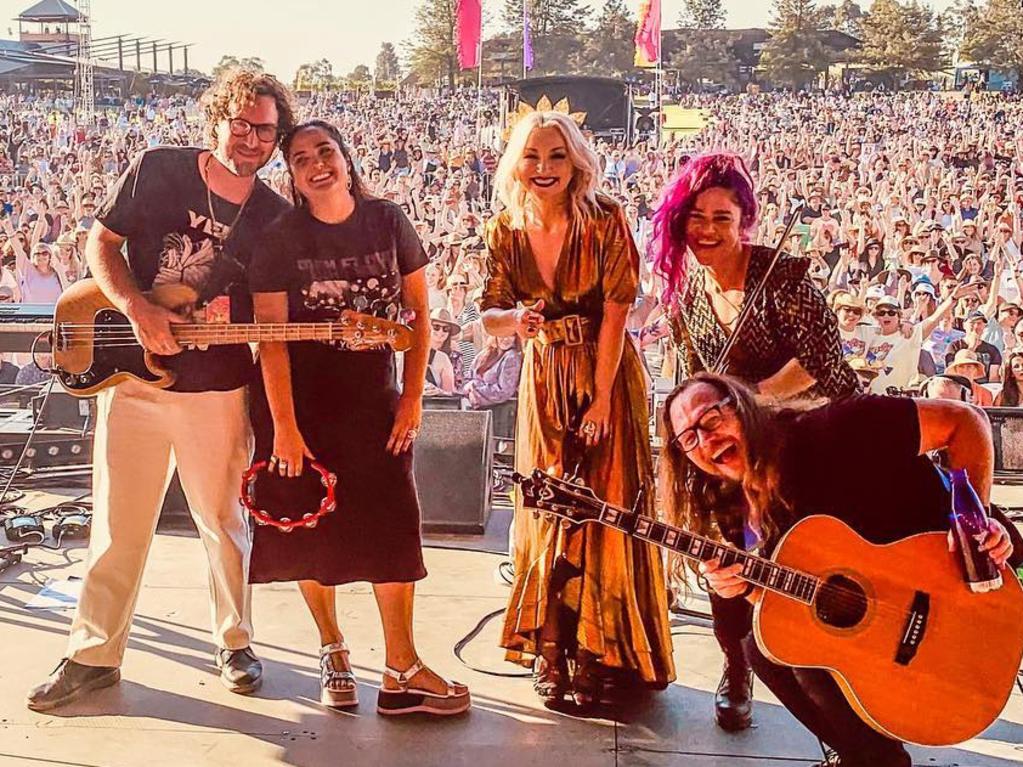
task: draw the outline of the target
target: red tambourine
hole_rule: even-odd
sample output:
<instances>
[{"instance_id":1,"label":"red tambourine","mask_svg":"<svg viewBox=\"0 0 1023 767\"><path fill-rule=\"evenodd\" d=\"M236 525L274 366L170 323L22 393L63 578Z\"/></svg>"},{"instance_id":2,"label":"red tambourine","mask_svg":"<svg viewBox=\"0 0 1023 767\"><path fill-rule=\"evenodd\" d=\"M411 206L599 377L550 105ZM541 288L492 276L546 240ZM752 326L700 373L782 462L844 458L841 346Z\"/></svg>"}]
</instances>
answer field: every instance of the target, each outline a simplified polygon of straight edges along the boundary
<instances>
[{"instance_id":1,"label":"red tambourine","mask_svg":"<svg viewBox=\"0 0 1023 767\"><path fill-rule=\"evenodd\" d=\"M287 517L276 519L265 511L257 508L254 493L255 482L257 474L269 466L268 461L261 461L252 465L242 476L240 501L257 524L263 526L272 526L283 532L288 533L299 527L315 528L321 518L335 510L336 506L335 490L338 477L316 461L310 463L311 468L321 475L321 484L327 489L316 513L305 513L301 518L291 519Z\"/></svg>"}]
</instances>

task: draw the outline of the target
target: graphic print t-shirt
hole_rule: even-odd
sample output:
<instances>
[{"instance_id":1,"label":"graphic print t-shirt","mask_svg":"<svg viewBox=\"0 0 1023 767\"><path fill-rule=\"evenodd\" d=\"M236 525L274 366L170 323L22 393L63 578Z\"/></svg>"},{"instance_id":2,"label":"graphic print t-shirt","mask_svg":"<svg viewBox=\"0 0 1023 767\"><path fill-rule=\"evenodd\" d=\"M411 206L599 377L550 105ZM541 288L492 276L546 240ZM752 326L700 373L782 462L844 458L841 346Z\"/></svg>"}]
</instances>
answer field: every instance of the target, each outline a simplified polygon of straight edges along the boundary
<instances>
[{"instance_id":1,"label":"graphic print t-shirt","mask_svg":"<svg viewBox=\"0 0 1023 767\"><path fill-rule=\"evenodd\" d=\"M183 283L197 291L198 303L191 320L203 321L213 314L228 314L232 322L252 322L251 298L247 289L246 269L254 247L266 225L288 208L289 204L258 180L237 222L240 207L209 193L199 171L198 160L201 150L197 148L160 147L139 153L95 215L106 228L127 239L127 260L137 283L143 291L164 285ZM235 389L247 383L253 369L252 355L248 345L228 345L188 351L163 359L177 377L172 391L192 392ZM213 204L213 221L210 214L210 198Z\"/></svg>"},{"instance_id":2,"label":"graphic print t-shirt","mask_svg":"<svg viewBox=\"0 0 1023 767\"><path fill-rule=\"evenodd\" d=\"M288 292L289 322L334 321L344 309L348 309L394 321L401 320L401 278L426 266L428 259L411 223L395 203L378 199L368 199L359 203L350 217L340 224L328 224L315 219L305 207L286 212L271 227L255 252L249 272L249 287L253 293Z\"/></svg>"}]
</instances>

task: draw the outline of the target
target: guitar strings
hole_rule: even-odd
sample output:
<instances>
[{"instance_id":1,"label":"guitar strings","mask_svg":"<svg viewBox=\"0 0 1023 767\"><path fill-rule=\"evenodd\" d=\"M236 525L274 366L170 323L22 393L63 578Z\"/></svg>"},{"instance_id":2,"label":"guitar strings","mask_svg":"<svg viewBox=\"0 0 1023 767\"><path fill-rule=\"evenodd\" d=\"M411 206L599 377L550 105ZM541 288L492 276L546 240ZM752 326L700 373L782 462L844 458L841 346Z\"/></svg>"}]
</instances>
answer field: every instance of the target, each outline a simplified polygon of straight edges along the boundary
<instances>
[{"instance_id":1,"label":"guitar strings","mask_svg":"<svg viewBox=\"0 0 1023 767\"><path fill-rule=\"evenodd\" d=\"M852 608L868 607L873 604L878 611L882 611L890 615L908 617L914 612L885 601L872 598L867 595L849 588L828 583L817 576L778 564L771 560L761 558L757 559L773 566L789 570L810 579L818 584L814 592L815 596L812 604L818 602L818 595L826 594L841 607ZM567 490L562 487L561 492L584 502L592 500L579 494L577 490ZM778 592L786 596L795 597L779 589L773 589L765 584L759 584L754 580L748 579L756 585L760 585L769 590ZM735 549L735 552L751 556L747 553ZM684 552L678 551L679 554L686 556ZM687 555L695 559L700 558Z\"/></svg>"}]
</instances>

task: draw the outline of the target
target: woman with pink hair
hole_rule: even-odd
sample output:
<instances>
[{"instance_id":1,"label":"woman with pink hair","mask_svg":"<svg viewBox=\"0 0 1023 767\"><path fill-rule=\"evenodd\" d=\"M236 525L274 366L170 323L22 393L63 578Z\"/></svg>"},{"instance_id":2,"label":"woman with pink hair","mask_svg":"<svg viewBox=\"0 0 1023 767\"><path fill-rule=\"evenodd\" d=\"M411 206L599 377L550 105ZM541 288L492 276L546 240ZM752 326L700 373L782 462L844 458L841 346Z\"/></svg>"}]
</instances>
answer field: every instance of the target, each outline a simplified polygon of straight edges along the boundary
<instances>
[{"instance_id":1,"label":"woman with pink hair","mask_svg":"<svg viewBox=\"0 0 1023 767\"><path fill-rule=\"evenodd\" d=\"M836 318L807 274L810 260L783 255L768 276L773 249L749 242L757 225L758 209L753 180L743 160L735 154L717 153L691 158L665 190L653 220L654 269L664 282L663 307L670 320L678 353L680 381L700 371L727 372L751 384L759 393L781 399L797 396L839 398L858 391L857 374L844 362ZM726 730L742 730L752 723L752 673L741 644L751 625L751 610L744 599L725 599L710 595L716 635L725 655L725 670L715 698L717 724ZM717 370L720 355L734 332L748 295L766 278L766 288L758 297L729 354ZM734 544L742 546L744 531L721 530ZM745 503L739 496L726 503Z\"/></svg>"}]
</instances>

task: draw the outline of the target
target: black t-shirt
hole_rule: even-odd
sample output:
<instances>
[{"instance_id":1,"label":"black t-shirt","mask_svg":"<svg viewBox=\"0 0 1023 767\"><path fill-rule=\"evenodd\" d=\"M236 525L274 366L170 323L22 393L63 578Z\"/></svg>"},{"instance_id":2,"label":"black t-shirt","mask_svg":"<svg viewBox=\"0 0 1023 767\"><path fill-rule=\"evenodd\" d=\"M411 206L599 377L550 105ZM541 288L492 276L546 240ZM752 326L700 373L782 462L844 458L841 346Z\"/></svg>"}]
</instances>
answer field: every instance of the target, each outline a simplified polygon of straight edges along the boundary
<instances>
[{"instance_id":1,"label":"black t-shirt","mask_svg":"<svg viewBox=\"0 0 1023 767\"><path fill-rule=\"evenodd\" d=\"M397 204L381 199L371 198L358 203L351 217L338 224L328 224L315 219L306 207L286 211L270 228L254 255L249 271L249 286L252 292L288 292L289 321L296 322L328 321L336 318L341 310L349 309L396 321L401 317L401 278L426 266L428 259L411 223Z\"/></svg>"},{"instance_id":2,"label":"black t-shirt","mask_svg":"<svg viewBox=\"0 0 1023 767\"><path fill-rule=\"evenodd\" d=\"M926 456L919 455L921 435L916 405L912 399L857 395L808 412L789 415L784 427L780 469L782 496L791 503L796 519L820 513L839 518L868 540L879 545L925 531L947 530L952 497L942 474Z\"/></svg>"},{"instance_id":3,"label":"black t-shirt","mask_svg":"<svg viewBox=\"0 0 1023 767\"><path fill-rule=\"evenodd\" d=\"M199 148L160 147L143 152L135 158L95 214L98 221L115 233L127 238L127 262L141 290L184 282L198 293L200 310L212 301L211 311L223 313L227 302L232 322L252 322L252 310L245 272L256 243L260 241L265 226L290 206L258 179L236 223L239 207L214 195L210 196L198 169ZM227 345L187 351L164 359L177 378L171 390L187 392L227 391L247 384L253 367L251 350L245 345ZM210 219L209 198L213 201L215 223ZM201 322L207 313L201 312L196 319Z\"/></svg>"}]
</instances>

